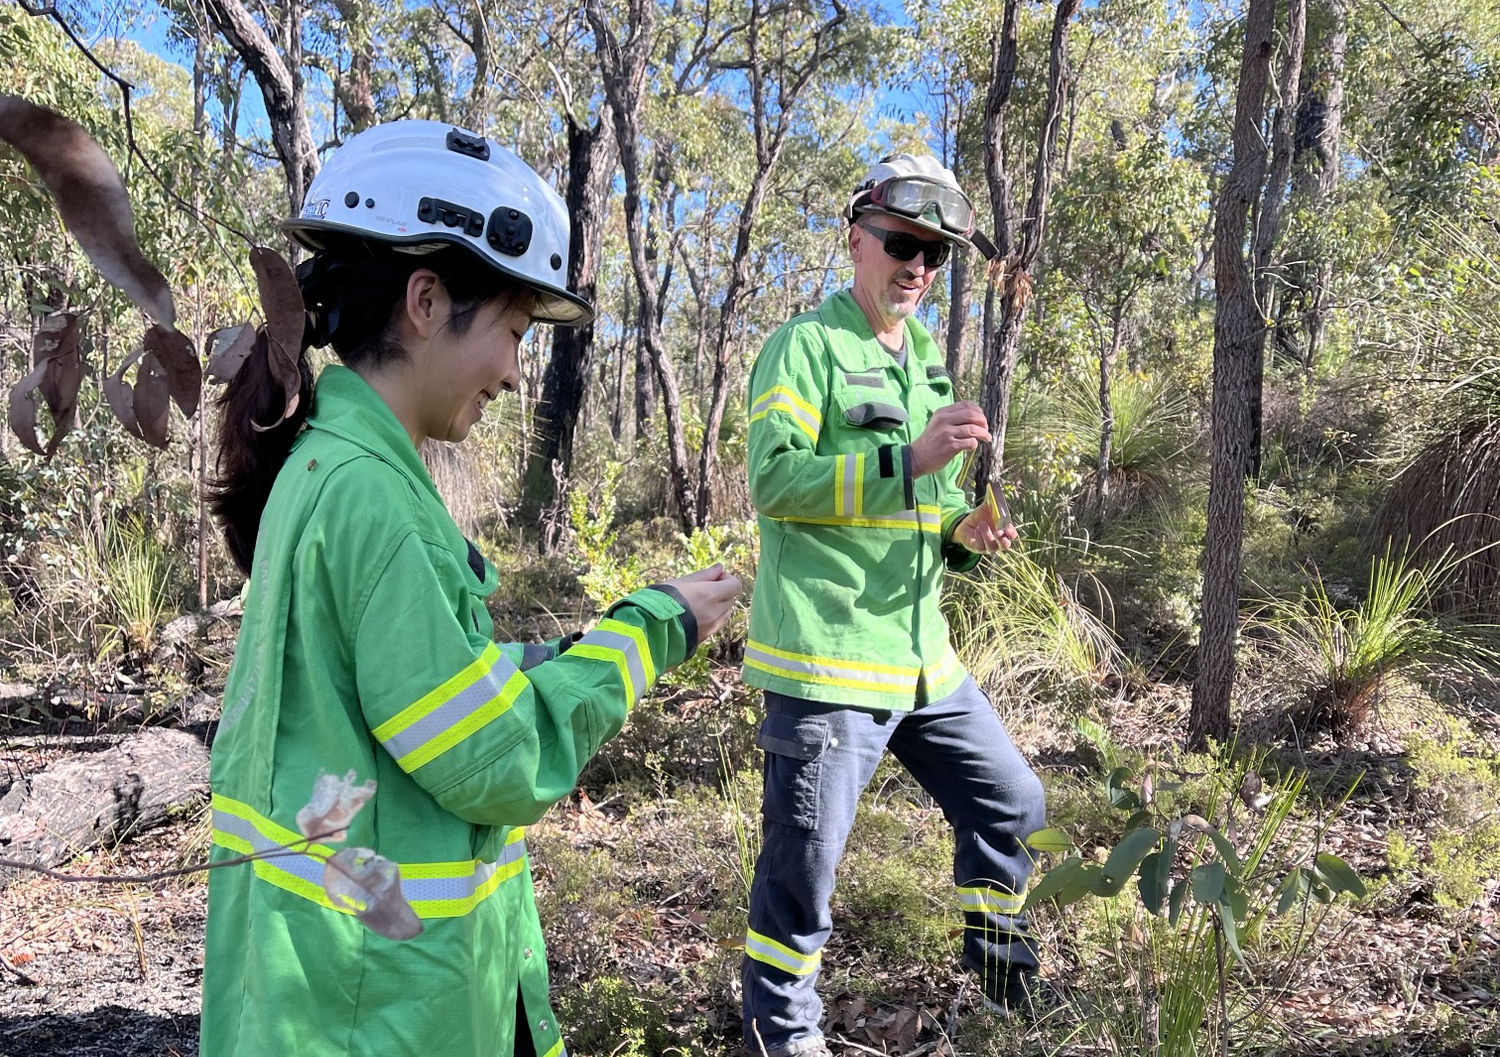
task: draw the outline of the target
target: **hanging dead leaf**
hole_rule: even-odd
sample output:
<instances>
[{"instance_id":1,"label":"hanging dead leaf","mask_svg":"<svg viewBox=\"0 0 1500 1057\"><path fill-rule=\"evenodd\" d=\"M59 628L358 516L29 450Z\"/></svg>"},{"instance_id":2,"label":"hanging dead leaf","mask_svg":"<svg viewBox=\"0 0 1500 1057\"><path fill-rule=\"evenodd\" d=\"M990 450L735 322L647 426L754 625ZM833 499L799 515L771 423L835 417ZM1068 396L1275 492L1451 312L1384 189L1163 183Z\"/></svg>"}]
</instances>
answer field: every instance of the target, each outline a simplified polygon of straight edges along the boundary
<instances>
[{"instance_id":1,"label":"hanging dead leaf","mask_svg":"<svg viewBox=\"0 0 1500 1057\"><path fill-rule=\"evenodd\" d=\"M371 930L389 939L401 941L412 939L423 932L423 925L402 892L398 865L366 848L346 848L338 851L325 864L322 886L335 906L350 911Z\"/></svg>"},{"instance_id":2,"label":"hanging dead leaf","mask_svg":"<svg viewBox=\"0 0 1500 1057\"><path fill-rule=\"evenodd\" d=\"M286 407L276 422L254 425L259 430L271 429L294 414L299 404L302 378L299 363L306 320L306 312L300 289L290 265L274 251L261 246L251 250L251 263L256 275L266 322L263 330L270 373L286 394Z\"/></svg>"},{"instance_id":3,"label":"hanging dead leaf","mask_svg":"<svg viewBox=\"0 0 1500 1057\"><path fill-rule=\"evenodd\" d=\"M145 333L145 346L165 368L168 392L185 417L191 417L196 410L200 401L202 382L202 369L198 354L190 339L179 331L154 326Z\"/></svg>"},{"instance_id":4,"label":"hanging dead leaf","mask_svg":"<svg viewBox=\"0 0 1500 1057\"><path fill-rule=\"evenodd\" d=\"M115 373L104 377L102 387L111 409L131 435L144 439L135 415L133 389L123 380L127 370L144 356L145 352L144 348L140 348L125 359Z\"/></svg>"},{"instance_id":5,"label":"hanging dead leaf","mask_svg":"<svg viewBox=\"0 0 1500 1057\"><path fill-rule=\"evenodd\" d=\"M297 814L297 825L303 836L320 841L341 841L347 839L347 826L377 790L377 782L373 779L355 786L356 773L350 769L343 778L327 773L320 773L315 781L314 791L309 801Z\"/></svg>"},{"instance_id":6,"label":"hanging dead leaf","mask_svg":"<svg viewBox=\"0 0 1500 1057\"><path fill-rule=\"evenodd\" d=\"M170 404L166 370L149 350L140 361L133 389L133 409L142 438L148 443L163 450L167 447Z\"/></svg>"},{"instance_id":7,"label":"hanging dead leaf","mask_svg":"<svg viewBox=\"0 0 1500 1057\"><path fill-rule=\"evenodd\" d=\"M248 357L255 344L255 327L249 323L233 327L223 328L210 334L205 344L210 351L206 377L211 381L222 383L230 382Z\"/></svg>"},{"instance_id":8,"label":"hanging dead leaf","mask_svg":"<svg viewBox=\"0 0 1500 1057\"><path fill-rule=\"evenodd\" d=\"M175 308L169 286L159 270L143 256L135 235L133 215L125 185L114 163L81 126L69 119L14 95L0 95L0 138L20 150L54 196L65 225L103 277L126 294L157 322L171 328L175 323Z\"/></svg>"},{"instance_id":9,"label":"hanging dead leaf","mask_svg":"<svg viewBox=\"0 0 1500 1057\"><path fill-rule=\"evenodd\" d=\"M36 434L37 402L32 395L40 384L48 366L44 364L37 367L12 389L9 399L8 420L11 428L27 449L39 455L46 454Z\"/></svg>"},{"instance_id":10,"label":"hanging dead leaf","mask_svg":"<svg viewBox=\"0 0 1500 1057\"><path fill-rule=\"evenodd\" d=\"M76 315L59 313L48 317L41 323L33 342L33 371L11 392L9 414L11 427L29 450L48 456L53 455L74 424L83 371ZM37 391L49 409L53 422L52 437L44 449L36 434L38 402L32 395Z\"/></svg>"}]
</instances>

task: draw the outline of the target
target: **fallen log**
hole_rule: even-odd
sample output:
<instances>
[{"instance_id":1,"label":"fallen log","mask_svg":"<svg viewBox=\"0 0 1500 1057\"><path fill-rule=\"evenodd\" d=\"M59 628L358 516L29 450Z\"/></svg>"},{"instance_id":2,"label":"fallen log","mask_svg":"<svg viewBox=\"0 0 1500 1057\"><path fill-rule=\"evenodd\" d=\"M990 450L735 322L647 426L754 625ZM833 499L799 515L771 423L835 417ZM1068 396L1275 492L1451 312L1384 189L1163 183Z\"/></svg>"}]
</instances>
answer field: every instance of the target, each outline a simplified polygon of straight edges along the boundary
<instances>
[{"instance_id":1,"label":"fallen log","mask_svg":"<svg viewBox=\"0 0 1500 1057\"><path fill-rule=\"evenodd\" d=\"M198 739L177 730L148 727L104 751L73 755L16 781L0 800L0 858L52 868L94 848L112 846L200 805L208 796L208 752ZM26 872L12 868L0 867L0 889Z\"/></svg>"}]
</instances>

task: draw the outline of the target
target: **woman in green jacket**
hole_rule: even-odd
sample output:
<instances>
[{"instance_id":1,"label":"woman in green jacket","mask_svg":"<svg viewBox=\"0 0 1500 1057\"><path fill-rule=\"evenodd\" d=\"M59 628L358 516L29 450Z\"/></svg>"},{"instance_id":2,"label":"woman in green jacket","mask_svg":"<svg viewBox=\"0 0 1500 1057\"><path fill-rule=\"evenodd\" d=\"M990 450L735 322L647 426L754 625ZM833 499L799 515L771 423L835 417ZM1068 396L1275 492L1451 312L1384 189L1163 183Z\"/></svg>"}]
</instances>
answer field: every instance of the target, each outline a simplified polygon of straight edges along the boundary
<instances>
[{"instance_id":1,"label":"woman in green jacket","mask_svg":"<svg viewBox=\"0 0 1500 1057\"><path fill-rule=\"evenodd\" d=\"M717 567L621 599L589 633L542 645L496 644L484 599L498 588L496 572L454 524L417 454L423 440L462 441L495 398L519 387L519 346L532 321L574 326L592 319L591 306L566 288L569 218L560 197L521 160L494 142L438 122L401 121L358 134L328 160L287 231L314 253L297 271L308 311L307 345L332 345L343 365L326 368L314 388L303 350L297 414L269 430L286 402L266 357L251 357L223 397L214 509L235 560L250 578L242 629L212 756L214 859L259 855L253 863L211 872L201 1051L204 1057L397 1057L559 1056L562 1033L549 1006L546 962L522 830L572 790L583 765L617 731L648 686L723 624L740 583ZM422 927L416 938L395 941L367 928L323 887L326 860L340 846L367 848L400 866L400 891ZM342 834L308 842L298 824L317 787L370 797Z\"/></svg>"}]
</instances>

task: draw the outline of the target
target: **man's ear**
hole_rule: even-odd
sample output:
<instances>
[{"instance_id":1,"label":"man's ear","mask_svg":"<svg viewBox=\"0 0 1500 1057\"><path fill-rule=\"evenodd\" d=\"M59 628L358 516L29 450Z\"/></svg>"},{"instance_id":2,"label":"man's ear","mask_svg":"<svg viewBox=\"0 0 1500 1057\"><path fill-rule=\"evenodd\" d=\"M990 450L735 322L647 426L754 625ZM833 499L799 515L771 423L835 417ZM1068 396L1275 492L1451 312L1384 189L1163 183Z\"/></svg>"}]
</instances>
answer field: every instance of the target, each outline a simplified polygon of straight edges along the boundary
<instances>
[{"instance_id":1,"label":"man's ear","mask_svg":"<svg viewBox=\"0 0 1500 1057\"><path fill-rule=\"evenodd\" d=\"M417 337L430 340L447 324L449 316L449 300L445 287L436 273L428 269L416 269L408 279L405 300L405 310L408 323Z\"/></svg>"}]
</instances>

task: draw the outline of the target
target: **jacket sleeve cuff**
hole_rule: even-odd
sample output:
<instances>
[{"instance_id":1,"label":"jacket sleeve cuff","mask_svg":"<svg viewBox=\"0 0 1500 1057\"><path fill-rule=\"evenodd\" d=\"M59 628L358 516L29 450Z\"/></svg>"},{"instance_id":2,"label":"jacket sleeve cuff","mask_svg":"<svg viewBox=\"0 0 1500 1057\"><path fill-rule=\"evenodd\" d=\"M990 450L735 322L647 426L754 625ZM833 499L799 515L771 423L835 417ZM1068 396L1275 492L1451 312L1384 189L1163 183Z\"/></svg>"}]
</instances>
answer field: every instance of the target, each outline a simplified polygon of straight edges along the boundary
<instances>
[{"instance_id":1,"label":"jacket sleeve cuff","mask_svg":"<svg viewBox=\"0 0 1500 1057\"><path fill-rule=\"evenodd\" d=\"M612 605L604 616L611 617L627 605L640 611L645 619L656 626L657 630L651 633L653 661L659 672L677 666L691 656L691 651L687 649L689 631L694 636L692 645L696 646L697 622L681 599L681 594L673 589L671 594L658 588L649 587L635 592ZM656 645L660 640L662 644L659 655Z\"/></svg>"},{"instance_id":2,"label":"jacket sleeve cuff","mask_svg":"<svg viewBox=\"0 0 1500 1057\"><path fill-rule=\"evenodd\" d=\"M950 511L945 515L942 525L942 554L946 568L951 571L960 573L971 571L982 561L982 554L971 551L954 540L953 535L958 523L972 511L965 507Z\"/></svg>"},{"instance_id":3,"label":"jacket sleeve cuff","mask_svg":"<svg viewBox=\"0 0 1500 1057\"><path fill-rule=\"evenodd\" d=\"M700 642L698 625L696 617L686 599L677 588L665 583L652 584L648 589L664 593L681 607L680 619L686 640L685 659L694 655Z\"/></svg>"}]
</instances>

